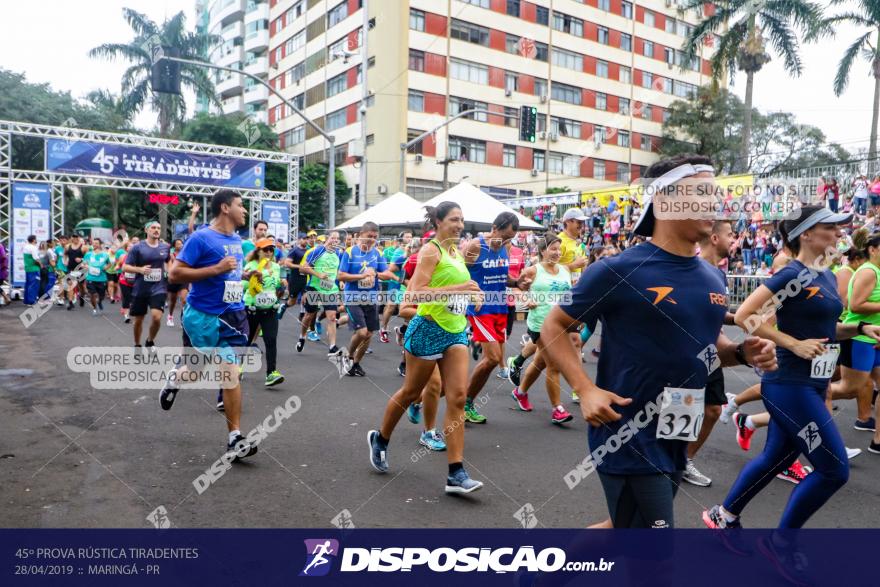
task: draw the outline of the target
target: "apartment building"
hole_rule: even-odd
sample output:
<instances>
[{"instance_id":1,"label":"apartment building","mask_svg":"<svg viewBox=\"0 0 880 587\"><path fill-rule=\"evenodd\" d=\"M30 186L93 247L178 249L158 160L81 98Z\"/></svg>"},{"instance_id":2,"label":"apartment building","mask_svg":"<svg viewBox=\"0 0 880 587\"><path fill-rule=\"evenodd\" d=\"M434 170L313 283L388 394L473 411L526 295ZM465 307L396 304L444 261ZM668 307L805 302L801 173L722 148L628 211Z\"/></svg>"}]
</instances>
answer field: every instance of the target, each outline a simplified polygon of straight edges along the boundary
<instances>
[{"instance_id":1,"label":"apartment building","mask_svg":"<svg viewBox=\"0 0 880 587\"><path fill-rule=\"evenodd\" d=\"M358 183L360 162L349 149L365 137L367 164L367 200L370 204L399 189L424 200L443 189L465 179L499 198L544 194L547 188L592 189L637 178L655 159L664 118L671 101L689 96L710 79L708 58L717 39L706 39L699 57L686 64L680 46L692 27L712 6L682 14L672 0L368 0L366 130L361 127L362 74L360 48L365 20L361 0L270 0L269 83L336 137L335 157L351 187ZM306 163L326 160L328 143L276 98L269 96L269 121L279 134L282 147L303 157ZM400 183L401 144L445 121L446 117L474 108L484 110L456 120L407 151L404 158L405 186ZM517 115L524 104L538 109L536 142L519 141ZM354 205L361 198L357 187L349 204Z\"/></svg>"},{"instance_id":2,"label":"apartment building","mask_svg":"<svg viewBox=\"0 0 880 587\"><path fill-rule=\"evenodd\" d=\"M197 30L217 35L220 41L208 52L207 59L214 64L239 69L258 76L264 80L268 80L269 68L268 52L269 44L269 0L201 0L196 4L197 20ZM211 109L205 97L200 95L197 99L197 111L214 110L225 114L243 113L260 122L268 123L268 89L254 80L240 74L232 74L220 71L212 71L217 97L221 104L219 109Z\"/></svg>"}]
</instances>

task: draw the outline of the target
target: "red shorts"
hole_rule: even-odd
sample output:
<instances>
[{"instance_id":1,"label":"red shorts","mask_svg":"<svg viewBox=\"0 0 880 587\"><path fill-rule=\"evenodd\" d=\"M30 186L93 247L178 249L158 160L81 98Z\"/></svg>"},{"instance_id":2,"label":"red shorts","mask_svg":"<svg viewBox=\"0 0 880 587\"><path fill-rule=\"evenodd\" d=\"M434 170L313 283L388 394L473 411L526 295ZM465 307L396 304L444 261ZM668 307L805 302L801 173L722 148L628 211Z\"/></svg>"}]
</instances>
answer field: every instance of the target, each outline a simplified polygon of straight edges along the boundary
<instances>
[{"instance_id":1,"label":"red shorts","mask_svg":"<svg viewBox=\"0 0 880 587\"><path fill-rule=\"evenodd\" d=\"M504 343L506 340L506 328L508 315L506 314L487 314L475 316L467 316L471 327L473 340L477 342L495 342Z\"/></svg>"}]
</instances>

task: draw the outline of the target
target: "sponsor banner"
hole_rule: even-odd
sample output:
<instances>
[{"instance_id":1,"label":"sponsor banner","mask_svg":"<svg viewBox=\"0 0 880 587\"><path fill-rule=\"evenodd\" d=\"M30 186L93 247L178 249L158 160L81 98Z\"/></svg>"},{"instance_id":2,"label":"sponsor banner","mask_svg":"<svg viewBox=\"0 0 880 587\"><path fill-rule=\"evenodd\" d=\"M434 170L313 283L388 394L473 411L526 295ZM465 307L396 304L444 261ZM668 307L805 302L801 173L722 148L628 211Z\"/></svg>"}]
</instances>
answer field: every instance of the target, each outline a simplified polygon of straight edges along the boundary
<instances>
[{"instance_id":1,"label":"sponsor banner","mask_svg":"<svg viewBox=\"0 0 880 587\"><path fill-rule=\"evenodd\" d=\"M256 160L196 154L184 152L106 143L56 139L46 139L46 157L45 166L47 171L118 178L190 183L221 187L259 189L264 188L265 164Z\"/></svg>"},{"instance_id":2,"label":"sponsor banner","mask_svg":"<svg viewBox=\"0 0 880 587\"><path fill-rule=\"evenodd\" d=\"M272 235L277 239L283 242L289 242L290 226L290 204L286 202L270 201L262 201L260 218L268 223L268 234Z\"/></svg>"},{"instance_id":3,"label":"sponsor banner","mask_svg":"<svg viewBox=\"0 0 880 587\"><path fill-rule=\"evenodd\" d=\"M37 237L37 244L48 239L51 233L51 185L42 183L14 182L12 188L12 207L11 230L12 252L11 258L12 270L12 284L17 287L24 287L26 278L25 274L23 250L27 242L27 237L32 234Z\"/></svg>"},{"instance_id":4,"label":"sponsor banner","mask_svg":"<svg viewBox=\"0 0 880 587\"><path fill-rule=\"evenodd\" d=\"M741 587L744 575L755 585L786 585L779 573L790 571L788 559L777 559L778 548L767 549L770 530L744 530L736 537L739 554L727 549L719 533L706 530L597 530L495 529L373 530L355 529L352 524L330 529L176 529L175 516L189 517L191 509L181 514L170 504L156 506L144 520L146 528L134 530L54 529L0 529L1 577L3 584L124 585L310 585L381 585L385 586L470 585L580 585L620 587L624 585L701 585L709 583L714 587ZM812 585L864 585L865 570L875 559L879 530L789 530L781 539L798 553L793 559L800 568L807 564ZM848 561L844 566L827 561ZM717 571L735 568L736 573Z\"/></svg>"}]
</instances>

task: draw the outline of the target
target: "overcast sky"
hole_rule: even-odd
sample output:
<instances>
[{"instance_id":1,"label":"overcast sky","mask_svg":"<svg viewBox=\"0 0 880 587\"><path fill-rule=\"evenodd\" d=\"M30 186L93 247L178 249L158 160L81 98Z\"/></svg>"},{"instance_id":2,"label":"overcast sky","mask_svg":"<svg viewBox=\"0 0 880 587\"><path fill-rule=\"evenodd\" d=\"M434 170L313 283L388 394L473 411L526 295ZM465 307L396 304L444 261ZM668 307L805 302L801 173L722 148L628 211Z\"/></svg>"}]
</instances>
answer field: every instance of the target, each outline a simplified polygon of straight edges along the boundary
<instances>
[{"instance_id":1,"label":"overcast sky","mask_svg":"<svg viewBox=\"0 0 880 587\"><path fill-rule=\"evenodd\" d=\"M194 0L33 0L18 2L6 1L0 3L0 68L25 72L30 82L48 82L57 90L67 90L79 97L98 87L119 92L119 82L126 64L90 59L87 54L91 48L104 42L128 42L132 33L122 17L122 6L130 7L159 22L183 9L190 27L194 26L195 13ZM843 51L859 33L856 29L840 29L836 38L803 48L804 74L796 80L786 76L779 60L772 61L756 77L754 103L761 111L780 110L794 112L799 121L820 127L829 139L840 143L850 149L866 145L870 128L873 85L867 62L857 61L849 88L841 98L834 97L832 84L837 65ZM146 111L137 120L138 127L151 128L155 123L155 116ZM731 89L742 97L745 89L745 78L740 76Z\"/></svg>"}]
</instances>

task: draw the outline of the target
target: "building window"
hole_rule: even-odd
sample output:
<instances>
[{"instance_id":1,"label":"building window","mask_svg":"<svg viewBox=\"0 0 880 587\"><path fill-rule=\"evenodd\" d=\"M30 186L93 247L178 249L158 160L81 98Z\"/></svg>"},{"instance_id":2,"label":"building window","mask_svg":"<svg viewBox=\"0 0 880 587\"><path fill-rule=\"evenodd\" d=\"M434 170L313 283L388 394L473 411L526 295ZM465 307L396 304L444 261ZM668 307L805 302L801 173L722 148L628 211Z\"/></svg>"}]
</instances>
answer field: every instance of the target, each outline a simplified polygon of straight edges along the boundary
<instances>
[{"instance_id":1,"label":"building window","mask_svg":"<svg viewBox=\"0 0 880 587\"><path fill-rule=\"evenodd\" d=\"M617 182L630 182L630 168L629 164L625 163L617 163Z\"/></svg>"},{"instance_id":2,"label":"building window","mask_svg":"<svg viewBox=\"0 0 880 587\"><path fill-rule=\"evenodd\" d=\"M618 97L619 105L619 112L624 115L630 115L630 101L628 98Z\"/></svg>"},{"instance_id":3,"label":"building window","mask_svg":"<svg viewBox=\"0 0 880 587\"><path fill-rule=\"evenodd\" d=\"M653 12L645 9L644 18L644 24L649 27L655 27L655 16Z\"/></svg>"},{"instance_id":4,"label":"building window","mask_svg":"<svg viewBox=\"0 0 880 587\"><path fill-rule=\"evenodd\" d=\"M305 126L303 125L287 132L287 134L285 142L286 146L294 145L299 144L304 142L305 138Z\"/></svg>"},{"instance_id":5,"label":"building window","mask_svg":"<svg viewBox=\"0 0 880 587\"><path fill-rule=\"evenodd\" d=\"M593 138L595 143L605 143L607 139L606 127L599 125L595 125L594 130Z\"/></svg>"},{"instance_id":6,"label":"building window","mask_svg":"<svg viewBox=\"0 0 880 587\"><path fill-rule=\"evenodd\" d=\"M301 93L294 97L291 101L297 109L302 110L305 108L305 93Z\"/></svg>"},{"instance_id":7,"label":"building window","mask_svg":"<svg viewBox=\"0 0 880 587\"><path fill-rule=\"evenodd\" d=\"M506 0L506 13L511 16L520 17L520 0Z\"/></svg>"},{"instance_id":8,"label":"building window","mask_svg":"<svg viewBox=\"0 0 880 587\"><path fill-rule=\"evenodd\" d=\"M423 51L413 50L415 49L410 49L409 54L409 69L416 71L425 71L425 55Z\"/></svg>"},{"instance_id":9,"label":"building window","mask_svg":"<svg viewBox=\"0 0 880 587\"><path fill-rule=\"evenodd\" d=\"M660 78L662 82L662 90L664 93L671 94L673 93L673 81L669 78ZM681 96L684 97L686 96Z\"/></svg>"},{"instance_id":10,"label":"building window","mask_svg":"<svg viewBox=\"0 0 880 587\"><path fill-rule=\"evenodd\" d=\"M597 26L597 40L600 44L607 45L609 44L609 28L602 26Z\"/></svg>"},{"instance_id":11,"label":"building window","mask_svg":"<svg viewBox=\"0 0 880 587\"><path fill-rule=\"evenodd\" d=\"M304 29L286 41L286 54L290 55L299 49L304 48L306 41L305 29Z\"/></svg>"},{"instance_id":12,"label":"building window","mask_svg":"<svg viewBox=\"0 0 880 587\"><path fill-rule=\"evenodd\" d=\"M601 60L597 60L596 65L596 75L601 78L608 78L608 62Z\"/></svg>"},{"instance_id":13,"label":"building window","mask_svg":"<svg viewBox=\"0 0 880 587\"><path fill-rule=\"evenodd\" d=\"M640 140L640 146L642 150L648 151L652 151L652 141L650 136L641 135Z\"/></svg>"},{"instance_id":14,"label":"building window","mask_svg":"<svg viewBox=\"0 0 880 587\"><path fill-rule=\"evenodd\" d=\"M503 150L502 165L505 167L516 167L516 146L504 145Z\"/></svg>"},{"instance_id":15,"label":"building window","mask_svg":"<svg viewBox=\"0 0 880 587\"><path fill-rule=\"evenodd\" d=\"M348 1L344 1L327 12L327 27L328 29L343 21L348 15Z\"/></svg>"},{"instance_id":16,"label":"building window","mask_svg":"<svg viewBox=\"0 0 880 587\"><path fill-rule=\"evenodd\" d=\"M632 51L632 35L625 33L621 33L621 41L620 48L626 51Z\"/></svg>"},{"instance_id":17,"label":"building window","mask_svg":"<svg viewBox=\"0 0 880 587\"><path fill-rule=\"evenodd\" d=\"M505 91L510 92L518 91L518 85L519 75L514 72L505 72Z\"/></svg>"},{"instance_id":18,"label":"building window","mask_svg":"<svg viewBox=\"0 0 880 587\"><path fill-rule=\"evenodd\" d=\"M422 11L410 8L410 18L409 25L410 29L423 32L425 31L425 13Z\"/></svg>"},{"instance_id":19,"label":"building window","mask_svg":"<svg viewBox=\"0 0 880 587\"><path fill-rule=\"evenodd\" d=\"M407 152L415 154L422 154L422 151L424 140L423 140L411 146L407 150ZM423 133L423 131L408 129L407 134L407 143L415 139Z\"/></svg>"},{"instance_id":20,"label":"building window","mask_svg":"<svg viewBox=\"0 0 880 587\"><path fill-rule=\"evenodd\" d=\"M504 115L505 117L504 122L506 126L515 128L518 127L518 109L513 107L504 107Z\"/></svg>"},{"instance_id":21,"label":"building window","mask_svg":"<svg viewBox=\"0 0 880 587\"><path fill-rule=\"evenodd\" d=\"M576 138L580 138L580 133L581 123L577 121L564 118L555 117L551 117L551 131L561 136Z\"/></svg>"},{"instance_id":22,"label":"building window","mask_svg":"<svg viewBox=\"0 0 880 587\"><path fill-rule=\"evenodd\" d=\"M619 81L625 84L631 84L631 69L626 66L620 66L619 71Z\"/></svg>"},{"instance_id":23,"label":"building window","mask_svg":"<svg viewBox=\"0 0 880 587\"><path fill-rule=\"evenodd\" d=\"M610 0L598 0L598 9L606 11L610 11Z\"/></svg>"},{"instance_id":24,"label":"building window","mask_svg":"<svg viewBox=\"0 0 880 587\"><path fill-rule=\"evenodd\" d=\"M643 70L642 75L642 87L647 88L653 88L653 74L649 72L644 72Z\"/></svg>"},{"instance_id":25,"label":"building window","mask_svg":"<svg viewBox=\"0 0 880 587\"><path fill-rule=\"evenodd\" d=\"M292 84L297 83L304 77L305 73L305 62L301 62L288 70L288 84Z\"/></svg>"},{"instance_id":26,"label":"building window","mask_svg":"<svg viewBox=\"0 0 880 587\"><path fill-rule=\"evenodd\" d=\"M490 0L462 0L463 2L486 9L490 8Z\"/></svg>"},{"instance_id":27,"label":"building window","mask_svg":"<svg viewBox=\"0 0 880 587\"><path fill-rule=\"evenodd\" d=\"M596 93L596 109L601 110L607 110L607 95L604 93L598 92L600 93Z\"/></svg>"},{"instance_id":28,"label":"building window","mask_svg":"<svg viewBox=\"0 0 880 587\"><path fill-rule=\"evenodd\" d=\"M534 83L534 96L548 96L547 85L547 81L539 78L535 78Z\"/></svg>"},{"instance_id":29,"label":"building window","mask_svg":"<svg viewBox=\"0 0 880 587\"><path fill-rule=\"evenodd\" d=\"M326 96L329 97L339 94L347 89L347 72L343 72L327 81Z\"/></svg>"},{"instance_id":30,"label":"building window","mask_svg":"<svg viewBox=\"0 0 880 587\"><path fill-rule=\"evenodd\" d=\"M622 9L621 13L624 18L631 19L633 18L633 5L631 2L624 0L621 7Z\"/></svg>"},{"instance_id":31,"label":"building window","mask_svg":"<svg viewBox=\"0 0 880 587\"><path fill-rule=\"evenodd\" d=\"M567 33L579 37L583 37L583 20L565 14L554 11L553 18L553 28L558 31Z\"/></svg>"},{"instance_id":32,"label":"building window","mask_svg":"<svg viewBox=\"0 0 880 587\"><path fill-rule=\"evenodd\" d=\"M641 117L646 120L652 120L653 116L652 105L643 103L641 111Z\"/></svg>"},{"instance_id":33,"label":"building window","mask_svg":"<svg viewBox=\"0 0 880 587\"><path fill-rule=\"evenodd\" d=\"M537 114L536 131L539 132L543 132L547 130L547 119L546 114Z\"/></svg>"},{"instance_id":34,"label":"building window","mask_svg":"<svg viewBox=\"0 0 880 587\"><path fill-rule=\"evenodd\" d=\"M678 81L677 80L673 82L673 94L678 97L685 98L692 98L696 96L698 90L697 86L689 83Z\"/></svg>"},{"instance_id":35,"label":"building window","mask_svg":"<svg viewBox=\"0 0 880 587\"><path fill-rule=\"evenodd\" d=\"M577 53L555 48L553 50L553 64L559 66L579 71L583 71L583 56Z\"/></svg>"},{"instance_id":36,"label":"building window","mask_svg":"<svg viewBox=\"0 0 880 587\"><path fill-rule=\"evenodd\" d=\"M507 53L514 54L519 54L519 48L520 38L514 35L507 34L505 38L505 49Z\"/></svg>"},{"instance_id":37,"label":"building window","mask_svg":"<svg viewBox=\"0 0 880 587\"><path fill-rule=\"evenodd\" d=\"M536 52L535 57L536 60L547 62L549 57L548 48L548 44L540 42L535 42L535 48Z\"/></svg>"},{"instance_id":38,"label":"building window","mask_svg":"<svg viewBox=\"0 0 880 587\"><path fill-rule=\"evenodd\" d=\"M630 135L629 131L620 130L617 134L617 142L618 146L625 147L630 147Z\"/></svg>"},{"instance_id":39,"label":"building window","mask_svg":"<svg viewBox=\"0 0 880 587\"><path fill-rule=\"evenodd\" d=\"M643 54L648 57L653 57L654 53L654 43L645 39L643 47Z\"/></svg>"},{"instance_id":40,"label":"building window","mask_svg":"<svg viewBox=\"0 0 880 587\"><path fill-rule=\"evenodd\" d=\"M670 114L669 110L665 109L662 112L662 122L665 123L667 122L670 116Z\"/></svg>"},{"instance_id":41,"label":"building window","mask_svg":"<svg viewBox=\"0 0 880 587\"><path fill-rule=\"evenodd\" d=\"M552 98L561 101L572 104L579 105L581 104L581 90L579 88L556 82L552 86Z\"/></svg>"},{"instance_id":42,"label":"building window","mask_svg":"<svg viewBox=\"0 0 880 587\"><path fill-rule=\"evenodd\" d=\"M545 7L541 6L536 6L536 22L537 24L546 26L549 25L549 9Z\"/></svg>"},{"instance_id":43,"label":"building window","mask_svg":"<svg viewBox=\"0 0 880 587\"><path fill-rule=\"evenodd\" d=\"M469 110L477 109L488 110L488 104L459 97L450 96L449 115L453 116ZM463 116L463 118L484 122L488 122L488 115L484 112L478 112Z\"/></svg>"},{"instance_id":44,"label":"building window","mask_svg":"<svg viewBox=\"0 0 880 587\"><path fill-rule=\"evenodd\" d=\"M451 28L451 36L456 39L485 46L489 46L489 31L487 28L472 24L459 20L453 20Z\"/></svg>"},{"instance_id":45,"label":"building window","mask_svg":"<svg viewBox=\"0 0 880 587\"><path fill-rule=\"evenodd\" d=\"M461 161L466 161L476 163L486 163L486 142L460 137L449 137L449 157Z\"/></svg>"},{"instance_id":46,"label":"building window","mask_svg":"<svg viewBox=\"0 0 880 587\"><path fill-rule=\"evenodd\" d=\"M325 123L325 129L329 131L336 130L345 126L346 126L346 108L340 109L327 115Z\"/></svg>"},{"instance_id":47,"label":"building window","mask_svg":"<svg viewBox=\"0 0 880 587\"><path fill-rule=\"evenodd\" d=\"M605 180L605 162L598 160L594 160L594 174L593 172L594 179L601 180Z\"/></svg>"},{"instance_id":48,"label":"building window","mask_svg":"<svg viewBox=\"0 0 880 587\"><path fill-rule=\"evenodd\" d=\"M540 172L545 172L545 151L535 149L533 152L533 169L534 169Z\"/></svg>"},{"instance_id":49,"label":"building window","mask_svg":"<svg viewBox=\"0 0 880 587\"><path fill-rule=\"evenodd\" d=\"M664 57L667 64L671 65L675 63L675 52L672 48L664 47Z\"/></svg>"},{"instance_id":50,"label":"building window","mask_svg":"<svg viewBox=\"0 0 880 587\"><path fill-rule=\"evenodd\" d=\"M409 90L408 97L408 110L416 112L424 112L424 94L421 92L413 90Z\"/></svg>"},{"instance_id":51,"label":"building window","mask_svg":"<svg viewBox=\"0 0 880 587\"><path fill-rule=\"evenodd\" d=\"M348 46L348 37L344 36L329 46L327 52L327 63L332 62L338 59L345 59L345 52ZM310 73L318 68L316 66L315 69L310 71Z\"/></svg>"},{"instance_id":52,"label":"building window","mask_svg":"<svg viewBox=\"0 0 880 587\"><path fill-rule=\"evenodd\" d=\"M456 79L484 85L488 85L488 67L484 65L479 64L457 59L450 59L450 77Z\"/></svg>"}]
</instances>

